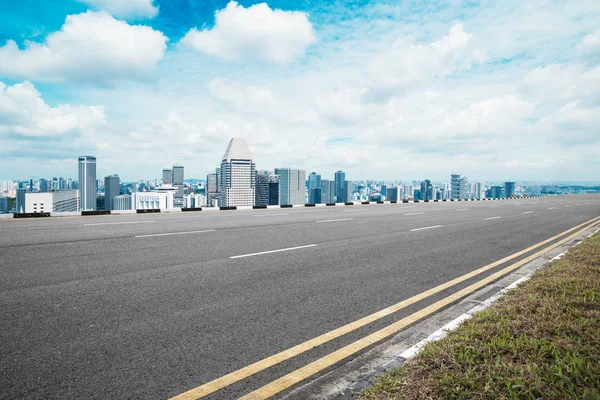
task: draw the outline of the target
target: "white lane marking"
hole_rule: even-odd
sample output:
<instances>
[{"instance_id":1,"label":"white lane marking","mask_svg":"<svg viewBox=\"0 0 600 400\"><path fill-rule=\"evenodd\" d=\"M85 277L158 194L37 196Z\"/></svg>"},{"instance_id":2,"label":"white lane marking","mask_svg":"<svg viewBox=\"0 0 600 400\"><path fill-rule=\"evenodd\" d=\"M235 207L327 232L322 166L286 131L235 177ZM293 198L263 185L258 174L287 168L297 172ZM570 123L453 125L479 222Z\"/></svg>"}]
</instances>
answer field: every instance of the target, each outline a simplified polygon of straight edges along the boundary
<instances>
[{"instance_id":1,"label":"white lane marking","mask_svg":"<svg viewBox=\"0 0 600 400\"><path fill-rule=\"evenodd\" d=\"M247 257L266 254L281 252L282 252L299 249L308 248L317 246L317 244L312 244L308 245L294 247L281 249L254 253L247 254L235 256L231 256L230 259L234 259Z\"/></svg>"},{"instance_id":2,"label":"white lane marking","mask_svg":"<svg viewBox=\"0 0 600 400\"><path fill-rule=\"evenodd\" d=\"M500 216L495 216L497 217L493 217L485 218L485 220L488 220L499 219L502 217Z\"/></svg>"},{"instance_id":3,"label":"white lane marking","mask_svg":"<svg viewBox=\"0 0 600 400\"><path fill-rule=\"evenodd\" d=\"M570 205L565 205L565 207L570 207Z\"/></svg>"},{"instance_id":4,"label":"white lane marking","mask_svg":"<svg viewBox=\"0 0 600 400\"><path fill-rule=\"evenodd\" d=\"M155 237L160 236L181 235L187 234L202 233L211 232L215 232L215 230L202 230L198 231L194 231L178 232L166 233L152 234L138 235L134 237L136 238Z\"/></svg>"},{"instance_id":5,"label":"white lane marking","mask_svg":"<svg viewBox=\"0 0 600 400\"><path fill-rule=\"evenodd\" d=\"M419 215L426 214L423 212L417 212L415 213L409 213L403 214L406 216Z\"/></svg>"},{"instance_id":6,"label":"white lane marking","mask_svg":"<svg viewBox=\"0 0 600 400\"><path fill-rule=\"evenodd\" d=\"M111 222L97 223L93 223L83 224L83 226L94 226L109 225L113 225L132 224L151 223L155 222L154 220L150 220L148 221L137 221L117 222Z\"/></svg>"},{"instance_id":7,"label":"white lane marking","mask_svg":"<svg viewBox=\"0 0 600 400\"><path fill-rule=\"evenodd\" d=\"M422 230L438 228L444 226L442 225L434 225L436 226L431 226L419 228L412 229L409 231L418 231Z\"/></svg>"},{"instance_id":8,"label":"white lane marking","mask_svg":"<svg viewBox=\"0 0 600 400\"><path fill-rule=\"evenodd\" d=\"M470 209L468 209L456 209L456 211L466 211Z\"/></svg>"},{"instance_id":9,"label":"white lane marking","mask_svg":"<svg viewBox=\"0 0 600 400\"><path fill-rule=\"evenodd\" d=\"M555 207L552 207L548 208L548 210L552 210L556 208Z\"/></svg>"},{"instance_id":10,"label":"white lane marking","mask_svg":"<svg viewBox=\"0 0 600 400\"><path fill-rule=\"evenodd\" d=\"M347 221L352 220L352 218L344 218L340 219L333 219L327 220L315 221L318 223L325 223L332 222Z\"/></svg>"},{"instance_id":11,"label":"white lane marking","mask_svg":"<svg viewBox=\"0 0 600 400\"><path fill-rule=\"evenodd\" d=\"M529 214L535 212L533 211L526 211L528 212L523 212L523 214Z\"/></svg>"},{"instance_id":12,"label":"white lane marking","mask_svg":"<svg viewBox=\"0 0 600 400\"><path fill-rule=\"evenodd\" d=\"M274 214L268 213L270 214L253 214L250 216L255 217L266 217L275 216L290 215L287 213L272 213Z\"/></svg>"},{"instance_id":13,"label":"white lane marking","mask_svg":"<svg viewBox=\"0 0 600 400\"><path fill-rule=\"evenodd\" d=\"M490 206L490 208L497 208L500 206Z\"/></svg>"}]
</instances>

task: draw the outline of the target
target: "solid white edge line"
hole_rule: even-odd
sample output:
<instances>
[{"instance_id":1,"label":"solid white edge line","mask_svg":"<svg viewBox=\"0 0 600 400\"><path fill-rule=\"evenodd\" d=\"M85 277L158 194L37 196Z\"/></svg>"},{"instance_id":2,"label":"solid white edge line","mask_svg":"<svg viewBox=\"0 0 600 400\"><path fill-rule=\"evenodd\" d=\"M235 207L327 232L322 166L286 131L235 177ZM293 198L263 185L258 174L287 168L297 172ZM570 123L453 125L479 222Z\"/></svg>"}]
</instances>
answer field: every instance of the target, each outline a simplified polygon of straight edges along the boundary
<instances>
[{"instance_id":1,"label":"solid white edge line","mask_svg":"<svg viewBox=\"0 0 600 400\"><path fill-rule=\"evenodd\" d=\"M422 230L438 228L444 226L442 225L433 225L435 226L431 226L425 227L412 229L409 231L418 231Z\"/></svg>"},{"instance_id":2,"label":"solid white edge line","mask_svg":"<svg viewBox=\"0 0 600 400\"><path fill-rule=\"evenodd\" d=\"M340 219L334 219L326 220L316 221L316 223L336 222L341 221L348 221L353 219L351 218L344 218Z\"/></svg>"},{"instance_id":3,"label":"solid white edge line","mask_svg":"<svg viewBox=\"0 0 600 400\"><path fill-rule=\"evenodd\" d=\"M271 216L275 216L290 215L287 213L270 213L266 214L252 214L251 217L262 217Z\"/></svg>"},{"instance_id":4,"label":"solid white edge line","mask_svg":"<svg viewBox=\"0 0 600 400\"><path fill-rule=\"evenodd\" d=\"M233 259L248 257L252 256L259 255L274 253L287 251L306 248L313 247L317 246L317 244L311 244L309 245L299 246L288 248L273 250L261 252L246 254L243 255L231 256L228 258Z\"/></svg>"},{"instance_id":5,"label":"solid white edge line","mask_svg":"<svg viewBox=\"0 0 600 400\"><path fill-rule=\"evenodd\" d=\"M84 226L92 226L111 225L117 225L130 224L149 223L153 223L156 221L152 220L147 220L149 221L131 221L113 222L95 223L81 224Z\"/></svg>"},{"instance_id":6,"label":"solid white edge line","mask_svg":"<svg viewBox=\"0 0 600 400\"><path fill-rule=\"evenodd\" d=\"M151 234L139 235L135 236L135 238L156 237L161 236L180 235L187 234L202 233L211 232L215 232L215 230L202 230L198 231L194 231L178 232L167 233Z\"/></svg>"},{"instance_id":7,"label":"solid white edge line","mask_svg":"<svg viewBox=\"0 0 600 400\"><path fill-rule=\"evenodd\" d=\"M456 211L466 211L470 209L468 209L456 209Z\"/></svg>"},{"instance_id":8,"label":"solid white edge line","mask_svg":"<svg viewBox=\"0 0 600 400\"><path fill-rule=\"evenodd\" d=\"M534 213L534 211L526 211L528 212L523 212L523 214L527 214Z\"/></svg>"},{"instance_id":9,"label":"solid white edge line","mask_svg":"<svg viewBox=\"0 0 600 400\"><path fill-rule=\"evenodd\" d=\"M490 220L499 219L502 217L500 216L495 216L497 217L492 217L486 218L483 220Z\"/></svg>"}]
</instances>

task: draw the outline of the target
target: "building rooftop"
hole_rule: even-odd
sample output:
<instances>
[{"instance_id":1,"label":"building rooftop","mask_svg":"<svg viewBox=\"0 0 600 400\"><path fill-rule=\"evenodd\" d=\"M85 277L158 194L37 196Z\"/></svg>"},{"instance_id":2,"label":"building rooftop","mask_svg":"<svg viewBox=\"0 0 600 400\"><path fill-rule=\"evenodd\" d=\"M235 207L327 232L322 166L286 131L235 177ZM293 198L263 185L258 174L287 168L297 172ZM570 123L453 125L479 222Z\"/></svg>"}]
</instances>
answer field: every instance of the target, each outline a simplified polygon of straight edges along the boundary
<instances>
[{"instance_id":1,"label":"building rooftop","mask_svg":"<svg viewBox=\"0 0 600 400\"><path fill-rule=\"evenodd\" d=\"M246 142L243 138L237 137L233 137L230 141L224 155L222 159L223 161L240 160L252 160L252 155Z\"/></svg>"}]
</instances>

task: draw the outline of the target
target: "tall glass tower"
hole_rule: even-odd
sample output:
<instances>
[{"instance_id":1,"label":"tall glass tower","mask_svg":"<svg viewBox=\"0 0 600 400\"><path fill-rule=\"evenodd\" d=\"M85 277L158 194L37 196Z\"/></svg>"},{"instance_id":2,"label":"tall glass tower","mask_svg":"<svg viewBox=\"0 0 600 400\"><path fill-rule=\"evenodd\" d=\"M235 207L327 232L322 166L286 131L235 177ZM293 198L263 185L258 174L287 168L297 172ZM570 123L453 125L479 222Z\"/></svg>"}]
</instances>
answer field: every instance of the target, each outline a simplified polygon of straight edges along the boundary
<instances>
[{"instance_id":1,"label":"tall glass tower","mask_svg":"<svg viewBox=\"0 0 600 400\"><path fill-rule=\"evenodd\" d=\"M79 188L81 211L89 210L96 210L96 193L97 189L96 184L96 158L92 156L79 156L79 172L78 176L79 180Z\"/></svg>"}]
</instances>

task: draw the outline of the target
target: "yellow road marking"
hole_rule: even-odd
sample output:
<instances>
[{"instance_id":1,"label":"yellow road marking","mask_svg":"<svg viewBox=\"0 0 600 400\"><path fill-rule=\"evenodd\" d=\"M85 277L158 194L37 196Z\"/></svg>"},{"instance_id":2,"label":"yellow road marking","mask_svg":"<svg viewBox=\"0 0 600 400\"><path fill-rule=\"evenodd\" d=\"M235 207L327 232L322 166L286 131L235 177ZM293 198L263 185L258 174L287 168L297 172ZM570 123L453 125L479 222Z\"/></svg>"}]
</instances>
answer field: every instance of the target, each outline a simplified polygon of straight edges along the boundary
<instances>
[{"instance_id":1,"label":"yellow road marking","mask_svg":"<svg viewBox=\"0 0 600 400\"><path fill-rule=\"evenodd\" d=\"M596 218L572 228L557 235L497 261L407 299L389 307L302 343L235 371L171 398L171 400L188 400L201 398L246 378L305 352L360 328L424 299L513 259L533 250L600 218Z\"/></svg>"},{"instance_id":2,"label":"yellow road marking","mask_svg":"<svg viewBox=\"0 0 600 400\"><path fill-rule=\"evenodd\" d=\"M582 231L600 223L599 220L562 240L527 257L435 303L382 329L305 366L286 375L240 398L240 400L253 400L266 399L341 361L358 352L396 333L407 326L451 304L485 286L547 252L563 244L576 236Z\"/></svg>"}]
</instances>

